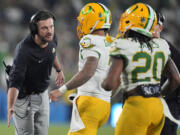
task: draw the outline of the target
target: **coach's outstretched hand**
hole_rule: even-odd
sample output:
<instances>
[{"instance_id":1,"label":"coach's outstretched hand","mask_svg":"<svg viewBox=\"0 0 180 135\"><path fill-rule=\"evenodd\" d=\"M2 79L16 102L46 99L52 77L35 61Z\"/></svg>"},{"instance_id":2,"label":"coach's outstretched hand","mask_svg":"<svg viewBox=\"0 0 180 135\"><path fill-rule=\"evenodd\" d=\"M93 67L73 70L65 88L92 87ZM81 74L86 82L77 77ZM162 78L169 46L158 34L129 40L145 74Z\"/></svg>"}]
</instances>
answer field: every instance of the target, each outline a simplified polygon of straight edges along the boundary
<instances>
[{"instance_id":1,"label":"coach's outstretched hand","mask_svg":"<svg viewBox=\"0 0 180 135\"><path fill-rule=\"evenodd\" d=\"M57 86L62 86L64 83L65 78L63 72L57 72L56 83Z\"/></svg>"},{"instance_id":2,"label":"coach's outstretched hand","mask_svg":"<svg viewBox=\"0 0 180 135\"><path fill-rule=\"evenodd\" d=\"M56 90L51 91L49 96L52 101L57 101L59 97L63 95L63 93L61 93L58 89L54 89Z\"/></svg>"},{"instance_id":3,"label":"coach's outstretched hand","mask_svg":"<svg viewBox=\"0 0 180 135\"><path fill-rule=\"evenodd\" d=\"M7 112L8 110L8 127L10 127L10 121L14 111L13 112L13 108L8 108Z\"/></svg>"}]
</instances>

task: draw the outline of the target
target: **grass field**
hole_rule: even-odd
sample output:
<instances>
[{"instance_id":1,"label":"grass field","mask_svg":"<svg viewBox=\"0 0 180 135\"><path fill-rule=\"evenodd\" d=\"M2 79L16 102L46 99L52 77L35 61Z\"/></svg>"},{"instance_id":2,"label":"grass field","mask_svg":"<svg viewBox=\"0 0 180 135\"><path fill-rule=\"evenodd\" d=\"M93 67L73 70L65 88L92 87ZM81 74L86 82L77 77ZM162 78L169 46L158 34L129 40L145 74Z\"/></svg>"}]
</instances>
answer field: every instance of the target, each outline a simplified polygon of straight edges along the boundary
<instances>
[{"instance_id":1,"label":"grass field","mask_svg":"<svg viewBox=\"0 0 180 135\"><path fill-rule=\"evenodd\" d=\"M63 124L61 125L50 125L49 132L49 134L47 135L67 135L68 130L69 128L69 124ZM12 125L8 128L6 124L4 123L0 123L0 135L14 135L14 126ZM113 135L114 133L114 128L113 128L109 126L104 126L98 131L98 135Z\"/></svg>"},{"instance_id":2,"label":"grass field","mask_svg":"<svg viewBox=\"0 0 180 135\"><path fill-rule=\"evenodd\" d=\"M69 125L67 124L64 124L60 125L51 125L49 129L49 134L47 135L67 135L68 129L69 129ZM0 123L0 135L14 135L14 126L12 125L8 128L6 124L4 123ZM113 128L110 126L105 125L104 127L103 125L103 127L99 129L98 134L99 135L114 135L114 128ZM179 128L178 133L177 135L180 135L180 130Z\"/></svg>"}]
</instances>

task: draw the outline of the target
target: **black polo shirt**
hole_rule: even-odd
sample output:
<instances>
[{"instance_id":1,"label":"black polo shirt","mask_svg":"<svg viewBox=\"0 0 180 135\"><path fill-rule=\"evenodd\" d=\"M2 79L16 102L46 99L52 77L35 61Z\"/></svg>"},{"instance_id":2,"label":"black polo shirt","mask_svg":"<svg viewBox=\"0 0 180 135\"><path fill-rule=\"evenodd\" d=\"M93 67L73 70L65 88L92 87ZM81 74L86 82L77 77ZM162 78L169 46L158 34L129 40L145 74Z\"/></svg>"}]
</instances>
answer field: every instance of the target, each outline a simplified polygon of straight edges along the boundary
<instances>
[{"instance_id":1,"label":"black polo shirt","mask_svg":"<svg viewBox=\"0 0 180 135\"><path fill-rule=\"evenodd\" d=\"M179 71L180 71L180 59L179 61L180 56L180 52L169 42L168 43L170 47L171 55L171 57L172 59L176 65ZM173 91L170 95L166 96L166 98L165 98L167 102L167 103L172 101L177 102L177 101L180 102L180 87L177 88L177 89Z\"/></svg>"},{"instance_id":2,"label":"black polo shirt","mask_svg":"<svg viewBox=\"0 0 180 135\"><path fill-rule=\"evenodd\" d=\"M53 41L48 43L48 46L44 48L40 48L34 41L32 36L30 35L29 35L19 43L18 44L16 48L15 53L12 70L11 70L9 78L9 87L14 87L18 89L19 91L19 97L28 95L32 93L40 93L46 90L49 85L51 72L56 54L57 40L55 35Z\"/></svg>"}]
</instances>

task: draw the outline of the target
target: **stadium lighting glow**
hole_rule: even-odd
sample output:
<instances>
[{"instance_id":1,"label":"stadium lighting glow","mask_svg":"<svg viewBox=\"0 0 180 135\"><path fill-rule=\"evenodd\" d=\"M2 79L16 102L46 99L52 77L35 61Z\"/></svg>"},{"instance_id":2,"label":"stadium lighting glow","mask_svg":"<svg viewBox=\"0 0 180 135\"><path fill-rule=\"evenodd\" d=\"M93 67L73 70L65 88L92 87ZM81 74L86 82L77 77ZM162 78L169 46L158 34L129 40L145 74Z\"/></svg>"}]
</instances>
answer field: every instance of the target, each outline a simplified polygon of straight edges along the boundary
<instances>
[{"instance_id":1,"label":"stadium lighting glow","mask_svg":"<svg viewBox=\"0 0 180 135\"><path fill-rule=\"evenodd\" d=\"M115 127L117 121L122 111L122 103L117 103L113 105L112 104L111 110L110 123L112 127Z\"/></svg>"}]
</instances>

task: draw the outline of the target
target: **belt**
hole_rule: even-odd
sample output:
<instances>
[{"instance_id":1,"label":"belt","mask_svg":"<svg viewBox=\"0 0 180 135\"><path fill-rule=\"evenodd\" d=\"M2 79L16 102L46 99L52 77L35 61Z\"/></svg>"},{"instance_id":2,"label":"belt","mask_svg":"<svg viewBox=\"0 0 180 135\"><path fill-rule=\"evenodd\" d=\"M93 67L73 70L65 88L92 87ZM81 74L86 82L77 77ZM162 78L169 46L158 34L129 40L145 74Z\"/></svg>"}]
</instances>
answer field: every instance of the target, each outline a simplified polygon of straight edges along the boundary
<instances>
[{"instance_id":1,"label":"belt","mask_svg":"<svg viewBox=\"0 0 180 135\"><path fill-rule=\"evenodd\" d=\"M34 95L43 93L45 90L43 91L33 91L28 95Z\"/></svg>"},{"instance_id":2,"label":"belt","mask_svg":"<svg viewBox=\"0 0 180 135\"><path fill-rule=\"evenodd\" d=\"M46 89L41 91L32 91L28 93L26 92L19 92L18 99L21 99L27 97L31 95L35 95L38 94L36 95L43 93L45 91L46 91Z\"/></svg>"},{"instance_id":3,"label":"belt","mask_svg":"<svg viewBox=\"0 0 180 135\"><path fill-rule=\"evenodd\" d=\"M130 96L136 96L151 97L159 97L161 94L161 89L160 84L146 84L148 85L144 84L146 85L140 85L133 89L127 92L126 91L124 95L126 99L127 98Z\"/></svg>"}]
</instances>

